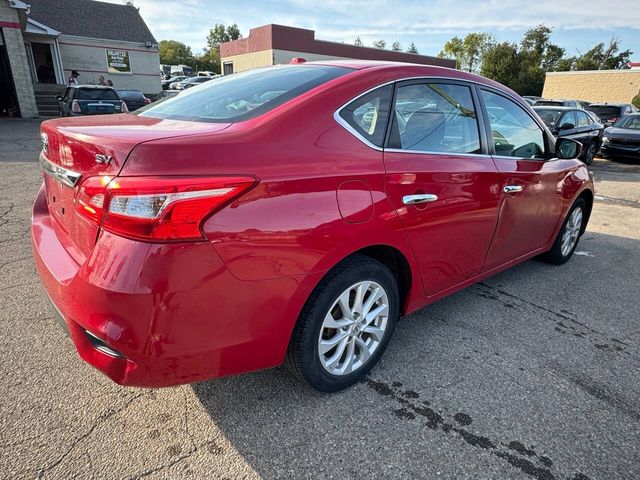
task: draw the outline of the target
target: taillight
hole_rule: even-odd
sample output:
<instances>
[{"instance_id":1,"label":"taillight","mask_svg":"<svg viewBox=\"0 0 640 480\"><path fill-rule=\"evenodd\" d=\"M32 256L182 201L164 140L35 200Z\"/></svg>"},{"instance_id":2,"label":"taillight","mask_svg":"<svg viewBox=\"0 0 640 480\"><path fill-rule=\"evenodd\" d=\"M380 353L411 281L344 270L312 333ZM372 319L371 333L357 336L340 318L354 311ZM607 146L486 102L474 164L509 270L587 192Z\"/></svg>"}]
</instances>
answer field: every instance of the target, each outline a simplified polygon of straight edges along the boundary
<instances>
[{"instance_id":1,"label":"taillight","mask_svg":"<svg viewBox=\"0 0 640 480\"><path fill-rule=\"evenodd\" d=\"M79 103L76 101L78 100L73 100L71 108L72 112L77 113L81 113L81 109Z\"/></svg>"},{"instance_id":2,"label":"taillight","mask_svg":"<svg viewBox=\"0 0 640 480\"><path fill-rule=\"evenodd\" d=\"M128 107L124 101L121 101L121 112L124 113L129 113Z\"/></svg>"},{"instance_id":3,"label":"taillight","mask_svg":"<svg viewBox=\"0 0 640 480\"><path fill-rule=\"evenodd\" d=\"M146 97L145 96L143 101L145 105L147 105L151 103L151 100L148 98Z\"/></svg>"},{"instance_id":4,"label":"taillight","mask_svg":"<svg viewBox=\"0 0 640 480\"><path fill-rule=\"evenodd\" d=\"M212 214L250 189L257 181L251 177L119 177L112 179L108 177L90 177L82 183L76 194L76 209L79 214L95 222L107 231L130 238L155 242L193 240L203 240L204 236L201 230L202 223Z\"/></svg>"}]
</instances>

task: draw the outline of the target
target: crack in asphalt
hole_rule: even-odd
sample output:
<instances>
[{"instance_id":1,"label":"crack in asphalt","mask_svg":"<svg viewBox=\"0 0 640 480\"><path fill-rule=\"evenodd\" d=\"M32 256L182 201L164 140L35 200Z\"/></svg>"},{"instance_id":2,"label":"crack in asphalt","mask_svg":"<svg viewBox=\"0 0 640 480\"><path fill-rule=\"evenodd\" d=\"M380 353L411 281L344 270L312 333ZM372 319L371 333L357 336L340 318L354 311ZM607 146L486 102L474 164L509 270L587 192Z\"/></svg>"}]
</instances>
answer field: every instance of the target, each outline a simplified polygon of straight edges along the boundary
<instances>
[{"instance_id":1,"label":"crack in asphalt","mask_svg":"<svg viewBox=\"0 0 640 480\"><path fill-rule=\"evenodd\" d=\"M138 480L153 474L171 467L189 458L198 451L204 447L216 444L215 440L210 440L199 445L195 445L185 453L181 454L176 458L170 460L170 461L145 471L139 474L129 477L128 476L129 480Z\"/></svg>"},{"instance_id":2,"label":"crack in asphalt","mask_svg":"<svg viewBox=\"0 0 640 480\"><path fill-rule=\"evenodd\" d=\"M545 314L544 317L552 321L555 325L554 330L559 333L569 335L589 341L594 347L602 351L618 354L631 355L627 348L632 346L625 341L614 337L609 337L604 333L592 328L576 319L576 315L566 310L557 311L510 293L501 288L494 287L484 282L481 282L476 285L478 290L476 295L489 300L497 302L508 308L517 309L519 305L533 308Z\"/></svg>"},{"instance_id":3,"label":"crack in asphalt","mask_svg":"<svg viewBox=\"0 0 640 480\"><path fill-rule=\"evenodd\" d=\"M115 415L125 410L138 399L148 394L148 392L144 392L131 397L121 406L115 409L110 409L100 414L96 420L86 432L75 438L65 452L60 455L53 463L41 469L38 473L38 478L41 479L45 474L58 466L81 442L92 434L97 427Z\"/></svg>"},{"instance_id":4,"label":"crack in asphalt","mask_svg":"<svg viewBox=\"0 0 640 480\"><path fill-rule=\"evenodd\" d=\"M418 400L420 396L417 392L411 390L401 391L402 383L393 381L392 385L366 377L361 382L382 396L394 400L399 404L399 408L391 410L399 419L406 421L416 420L419 416L427 421L422 424L431 430L440 431L447 435L453 432L465 441L468 445L488 452L537 480L554 480L561 477L553 473L554 462L547 456L539 454L533 447L527 447L520 441L499 442L486 436L474 433L467 427L472 424L473 420L467 413L459 412L452 416L453 421L445 420L445 414L431 406L431 402ZM571 480L589 480L588 476L580 472L575 472Z\"/></svg>"}]
</instances>

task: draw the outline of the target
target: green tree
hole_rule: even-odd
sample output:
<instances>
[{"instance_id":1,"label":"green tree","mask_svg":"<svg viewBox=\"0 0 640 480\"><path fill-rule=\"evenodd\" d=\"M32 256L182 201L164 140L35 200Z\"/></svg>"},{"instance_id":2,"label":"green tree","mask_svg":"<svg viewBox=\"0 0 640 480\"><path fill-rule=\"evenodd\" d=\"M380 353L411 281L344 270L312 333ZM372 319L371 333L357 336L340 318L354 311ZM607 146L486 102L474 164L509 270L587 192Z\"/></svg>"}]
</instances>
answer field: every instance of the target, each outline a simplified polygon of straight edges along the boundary
<instances>
[{"instance_id":1,"label":"green tree","mask_svg":"<svg viewBox=\"0 0 640 480\"><path fill-rule=\"evenodd\" d=\"M175 65L184 64L189 65L193 60L193 55L190 47L181 42L173 40L162 40L159 44L159 51L160 63L163 64Z\"/></svg>"},{"instance_id":2,"label":"green tree","mask_svg":"<svg viewBox=\"0 0 640 480\"><path fill-rule=\"evenodd\" d=\"M593 70L622 69L629 68L628 63L633 52L627 50L620 52L619 40L612 38L607 46L603 43L598 44L584 54L579 56L576 60L575 65L575 70Z\"/></svg>"},{"instance_id":3,"label":"green tree","mask_svg":"<svg viewBox=\"0 0 640 480\"><path fill-rule=\"evenodd\" d=\"M632 99L632 103L636 108L640 109L640 90L639 90L637 95Z\"/></svg>"},{"instance_id":4,"label":"green tree","mask_svg":"<svg viewBox=\"0 0 640 480\"><path fill-rule=\"evenodd\" d=\"M463 40L456 36L446 42L438 56L442 58L456 59L456 68L470 72L477 72L481 69L482 58L484 54L495 42L494 38L490 35L485 33L468 33Z\"/></svg>"},{"instance_id":5,"label":"green tree","mask_svg":"<svg viewBox=\"0 0 640 480\"><path fill-rule=\"evenodd\" d=\"M377 40L372 42L373 47L376 48L381 49L385 49L386 45L386 41L384 40Z\"/></svg>"},{"instance_id":6,"label":"green tree","mask_svg":"<svg viewBox=\"0 0 640 480\"><path fill-rule=\"evenodd\" d=\"M407 53L416 54L418 54L419 53L417 48L414 43L415 42L411 42L411 43L407 50Z\"/></svg>"},{"instance_id":7,"label":"green tree","mask_svg":"<svg viewBox=\"0 0 640 480\"><path fill-rule=\"evenodd\" d=\"M357 46L363 46L363 43L360 37L358 36L357 36L354 42L354 45Z\"/></svg>"},{"instance_id":8,"label":"green tree","mask_svg":"<svg viewBox=\"0 0 640 480\"><path fill-rule=\"evenodd\" d=\"M394 41L392 45L392 51L396 51L397 52L402 50L400 43L398 41Z\"/></svg>"},{"instance_id":9,"label":"green tree","mask_svg":"<svg viewBox=\"0 0 640 480\"><path fill-rule=\"evenodd\" d=\"M226 27L222 24L215 24L207 36L206 41L206 46L205 51L218 50L221 43L223 43L241 38L240 30L237 24L234 24Z\"/></svg>"},{"instance_id":10,"label":"green tree","mask_svg":"<svg viewBox=\"0 0 640 480\"><path fill-rule=\"evenodd\" d=\"M503 42L491 46L484 54L480 72L481 75L504 84L517 91L521 89L523 84L522 79L523 74L522 69L522 58L519 54L518 45L507 42Z\"/></svg>"}]
</instances>

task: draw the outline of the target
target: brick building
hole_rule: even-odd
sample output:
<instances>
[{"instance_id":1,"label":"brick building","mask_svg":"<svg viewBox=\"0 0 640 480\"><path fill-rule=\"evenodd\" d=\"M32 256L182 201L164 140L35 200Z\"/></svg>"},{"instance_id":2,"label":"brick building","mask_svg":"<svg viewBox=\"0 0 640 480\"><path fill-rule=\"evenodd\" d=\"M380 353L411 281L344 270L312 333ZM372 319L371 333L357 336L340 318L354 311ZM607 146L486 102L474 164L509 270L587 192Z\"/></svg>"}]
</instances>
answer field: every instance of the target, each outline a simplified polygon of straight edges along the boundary
<instances>
[{"instance_id":1,"label":"brick building","mask_svg":"<svg viewBox=\"0 0 640 480\"><path fill-rule=\"evenodd\" d=\"M565 72L547 72L542 95L545 98L555 98L560 99L565 98L576 99L593 102L628 103L640 92L640 69L633 68L622 70L571 71Z\"/></svg>"},{"instance_id":2,"label":"brick building","mask_svg":"<svg viewBox=\"0 0 640 480\"><path fill-rule=\"evenodd\" d=\"M220 50L222 73L227 74L265 66L288 63L293 58L301 57L308 61L315 61L337 59L351 59L393 61L433 65L455 68L455 61L447 59L374 48L362 47L348 44L319 40L315 39L315 32L311 30L271 24L251 29L248 37L220 44Z\"/></svg>"},{"instance_id":3,"label":"brick building","mask_svg":"<svg viewBox=\"0 0 640 480\"><path fill-rule=\"evenodd\" d=\"M97 83L99 75L111 80L116 88L134 88L149 94L160 92L159 57L157 43L141 16L137 8L127 4L119 5L90 0L0 0L0 115L30 117L58 114L55 96L62 91L73 69L80 73L79 82L83 84Z\"/></svg>"}]
</instances>

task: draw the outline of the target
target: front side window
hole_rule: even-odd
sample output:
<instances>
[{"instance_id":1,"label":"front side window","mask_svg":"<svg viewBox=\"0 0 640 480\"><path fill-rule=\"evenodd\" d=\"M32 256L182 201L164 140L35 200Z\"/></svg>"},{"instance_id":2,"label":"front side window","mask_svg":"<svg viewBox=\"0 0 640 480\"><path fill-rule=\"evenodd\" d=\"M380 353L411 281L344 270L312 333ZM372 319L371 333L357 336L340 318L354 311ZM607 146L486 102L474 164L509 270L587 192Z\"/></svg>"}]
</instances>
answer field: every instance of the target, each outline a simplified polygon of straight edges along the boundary
<instances>
[{"instance_id":1,"label":"front side window","mask_svg":"<svg viewBox=\"0 0 640 480\"><path fill-rule=\"evenodd\" d=\"M208 122L238 122L259 116L312 89L352 71L352 69L334 66L314 65L287 65L255 69L231 75L205 83L200 87L186 90L176 96L137 111L140 115L149 117Z\"/></svg>"},{"instance_id":2,"label":"front side window","mask_svg":"<svg viewBox=\"0 0 640 480\"><path fill-rule=\"evenodd\" d=\"M340 110L339 115L345 121L361 136L373 144L380 147L383 145L385 132L386 128L393 89L392 85L387 85L372 91L356 99Z\"/></svg>"},{"instance_id":3,"label":"front side window","mask_svg":"<svg viewBox=\"0 0 640 480\"><path fill-rule=\"evenodd\" d=\"M502 96L485 90L481 90L481 96L485 104L488 113L496 155L521 158L538 159L545 158L544 134L542 130L534 120L516 103Z\"/></svg>"},{"instance_id":4,"label":"front side window","mask_svg":"<svg viewBox=\"0 0 640 480\"><path fill-rule=\"evenodd\" d=\"M464 153L481 153L481 147L477 117L470 88L462 85L427 82L400 86L397 90L394 106L394 117L388 147L412 151Z\"/></svg>"}]
</instances>

